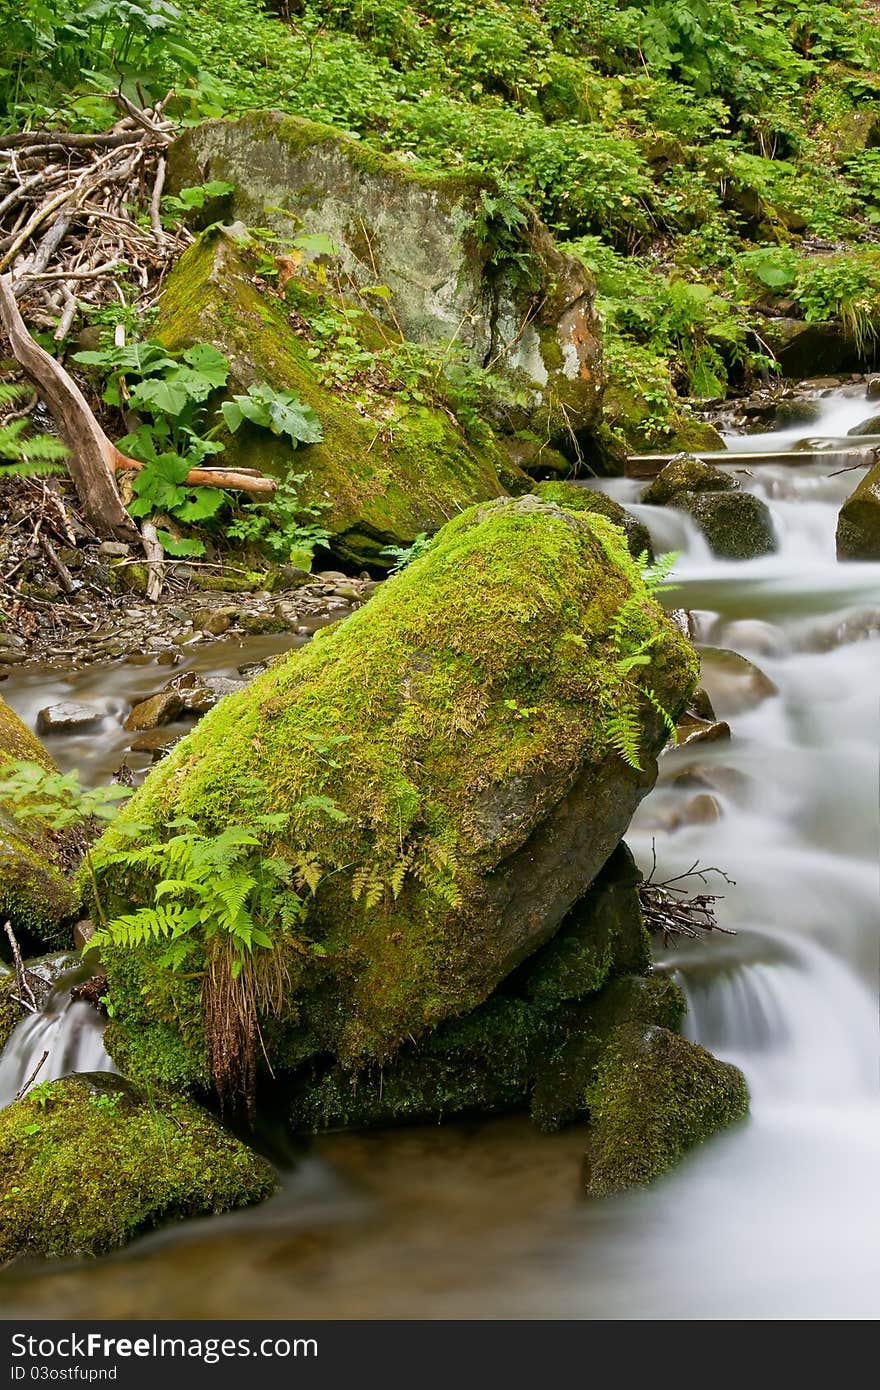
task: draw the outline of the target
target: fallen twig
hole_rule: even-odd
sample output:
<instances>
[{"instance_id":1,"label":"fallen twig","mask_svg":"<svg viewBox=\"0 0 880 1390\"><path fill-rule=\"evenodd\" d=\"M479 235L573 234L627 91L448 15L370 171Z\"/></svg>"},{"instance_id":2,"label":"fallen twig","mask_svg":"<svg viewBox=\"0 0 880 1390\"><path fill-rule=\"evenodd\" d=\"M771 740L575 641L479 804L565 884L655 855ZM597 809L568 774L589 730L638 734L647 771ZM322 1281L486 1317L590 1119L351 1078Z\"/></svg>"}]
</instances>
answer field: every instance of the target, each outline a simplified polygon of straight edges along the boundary
<instances>
[{"instance_id":1,"label":"fallen twig","mask_svg":"<svg viewBox=\"0 0 880 1390\"><path fill-rule=\"evenodd\" d=\"M5 933L10 943L16 980L16 987L19 992L19 996L25 996L18 1000L28 1011L34 1013L38 1012L38 1005L28 979L28 973L24 965L18 945L10 922L7 921L4 926Z\"/></svg>"},{"instance_id":2,"label":"fallen twig","mask_svg":"<svg viewBox=\"0 0 880 1390\"><path fill-rule=\"evenodd\" d=\"M723 871L713 866L701 868L697 860L687 871L659 882L655 881L656 866L656 850L652 844L652 871L639 887L640 904L646 928L652 935L661 935L665 946L680 937L694 939L707 932L716 931L729 935L737 934L731 929L719 926L714 905L723 895L707 893L689 894L689 880L696 878L706 885L710 875L719 875L728 886L736 883Z\"/></svg>"},{"instance_id":3,"label":"fallen twig","mask_svg":"<svg viewBox=\"0 0 880 1390\"><path fill-rule=\"evenodd\" d=\"M39 1061L22 1087L16 1095L16 1100L22 1099L30 1087L49 1056L49 1051L47 1048L43 1053Z\"/></svg>"}]
</instances>

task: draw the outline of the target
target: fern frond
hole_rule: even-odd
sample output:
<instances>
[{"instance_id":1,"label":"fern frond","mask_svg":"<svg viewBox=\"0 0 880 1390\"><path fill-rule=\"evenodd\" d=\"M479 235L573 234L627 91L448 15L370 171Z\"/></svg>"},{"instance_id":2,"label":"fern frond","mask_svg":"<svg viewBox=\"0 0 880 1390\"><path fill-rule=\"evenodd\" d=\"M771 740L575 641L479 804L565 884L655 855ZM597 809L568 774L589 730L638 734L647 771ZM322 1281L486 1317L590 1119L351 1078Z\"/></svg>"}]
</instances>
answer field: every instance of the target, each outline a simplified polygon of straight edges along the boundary
<instances>
[{"instance_id":1,"label":"fern frond","mask_svg":"<svg viewBox=\"0 0 880 1390\"><path fill-rule=\"evenodd\" d=\"M611 715L608 724L608 734L611 745L627 764L637 771L641 771L640 755L641 729L637 706L633 703L628 703L625 699Z\"/></svg>"},{"instance_id":2,"label":"fern frond","mask_svg":"<svg viewBox=\"0 0 880 1390\"><path fill-rule=\"evenodd\" d=\"M673 743L677 743L678 735L677 728L672 717L662 704L653 689L648 687L641 687L641 692L655 710L661 717Z\"/></svg>"}]
</instances>

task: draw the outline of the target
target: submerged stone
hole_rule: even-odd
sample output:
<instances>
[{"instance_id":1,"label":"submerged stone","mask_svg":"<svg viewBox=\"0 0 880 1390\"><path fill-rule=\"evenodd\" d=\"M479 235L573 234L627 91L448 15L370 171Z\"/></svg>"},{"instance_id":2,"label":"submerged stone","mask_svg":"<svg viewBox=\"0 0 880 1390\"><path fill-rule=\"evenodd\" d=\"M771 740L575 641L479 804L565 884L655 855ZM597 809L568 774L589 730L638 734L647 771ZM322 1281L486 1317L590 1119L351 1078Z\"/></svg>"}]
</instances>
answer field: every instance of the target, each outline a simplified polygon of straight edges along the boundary
<instances>
[{"instance_id":1,"label":"submerged stone","mask_svg":"<svg viewBox=\"0 0 880 1390\"><path fill-rule=\"evenodd\" d=\"M586 1188L591 1195L604 1195L648 1183L667 1170L689 1149L747 1114L748 1090L742 1073L732 1064L721 1062L699 1045L687 1041L665 1027L628 1023L613 1033L599 1063L597 1076L588 1093L591 1123L586 1165Z\"/></svg>"},{"instance_id":2,"label":"submerged stone","mask_svg":"<svg viewBox=\"0 0 880 1390\"><path fill-rule=\"evenodd\" d=\"M207 1111L180 1097L142 1091L119 1077L103 1073L77 1075L40 1085L0 1112L0 1263L18 1256L74 1257L104 1254L169 1221L224 1212L266 1199L277 1186L270 1165L223 1129Z\"/></svg>"}]
</instances>

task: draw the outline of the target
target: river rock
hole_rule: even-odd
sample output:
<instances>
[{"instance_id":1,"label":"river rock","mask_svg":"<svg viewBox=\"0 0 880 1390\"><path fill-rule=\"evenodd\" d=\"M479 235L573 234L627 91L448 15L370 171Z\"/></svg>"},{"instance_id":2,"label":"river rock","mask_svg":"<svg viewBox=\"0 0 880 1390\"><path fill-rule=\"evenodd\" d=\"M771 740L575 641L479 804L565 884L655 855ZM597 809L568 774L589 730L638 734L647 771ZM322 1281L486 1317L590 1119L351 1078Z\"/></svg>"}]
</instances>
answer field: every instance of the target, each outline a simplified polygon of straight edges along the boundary
<instances>
[{"instance_id":1,"label":"river rock","mask_svg":"<svg viewBox=\"0 0 880 1390\"><path fill-rule=\"evenodd\" d=\"M844 503L839 513L836 537L838 560L880 561L880 461L869 471Z\"/></svg>"},{"instance_id":2,"label":"river rock","mask_svg":"<svg viewBox=\"0 0 880 1390\"><path fill-rule=\"evenodd\" d=\"M234 185L223 210L248 226L269 227L287 241L292 225L321 238L321 248L305 252L306 265L320 258L334 280L368 295L380 283L390 294L373 298L387 331L401 331L406 340L447 349L451 341L474 369L493 363L485 385L486 406L508 433L531 428L552 444L599 425L602 390L600 328L594 305L595 283L582 261L559 251L532 207L521 201L515 217L491 212L500 190L489 178L428 175L325 126L280 113L252 112L236 121L212 120L187 130L172 147L169 159L170 187L201 183L209 163L212 177ZM498 391L491 378L507 378L511 389ZM216 205L207 220L219 220Z\"/></svg>"},{"instance_id":3,"label":"river rock","mask_svg":"<svg viewBox=\"0 0 880 1390\"><path fill-rule=\"evenodd\" d=\"M784 317L766 319L762 326L762 335L770 348L783 375L792 378L800 379L837 373L858 367L860 354L856 341L848 337L841 323L837 321L808 323L803 320Z\"/></svg>"},{"instance_id":4,"label":"river rock","mask_svg":"<svg viewBox=\"0 0 880 1390\"><path fill-rule=\"evenodd\" d=\"M680 1037L667 1028L628 1023L619 1028L601 1054L597 1076L588 1093L591 1122L586 1167L586 1188L589 1195L604 1195L649 1182L669 1168L687 1150L719 1130L744 1117L748 1108L748 1092L744 1076L734 1065L719 1061L703 1048Z\"/></svg>"},{"instance_id":5,"label":"river rock","mask_svg":"<svg viewBox=\"0 0 880 1390\"><path fill-rule=\"evenodd\" d=\"M707 646L700 648L701 670L701 685L709 694L714 711L723 719L757 706L765 700L778 694L778 687L763 671L739 653L723 648Z\"/></svg>"},{"instance_id":6,"label":"river rock","mask_svg":"<svg viewBox=\"0 0 880 1390\"><path fill-rule=\"evenodd\" d=\"M676 742L668 744L668 748L689 746L696 743L725 741L730 739L730 725L725 721L706 720L688 712L676 725Z\"/></svg>"},{"instance_id":7,"label":"river rock","mask_svg":"<svg viewBox=\"0 0 880 1390\"><path fill-rule=\"evenodd\" d=\"M858 437L865 436L880 435L880 414L871 417L848 430L847 433L848 437Z\"/></svg>"},{"instance_id":8,"label":"river rock","mask_svg":"<svg viewBox=\"0 0 880 1390\"><path fill-rule=\"evenodd\" d=\"M66 701L41 709L38 714L37 729L41 735L68 732L86 732L93 731L99 727L104 717L103 711L94 706L71 701Z\"/></svg>"},{"instance_id":9,"label":"river rock","mask_svg":"<svg viewBox=\"0 0 880 1390\"><path fill-rule=\"evenodd\" d=\"M697 458L687 455L682 455L668 462L642 495L641 502L651 505L680 505L675 501L679 493L717 492L738 489L738 483L730 474Z\"/></svg>"},{"instance_id":10,"label":"river rock","mask_svg":"<svg viewBox=\"0 0 880 1390\"><path fill-rule=\"evenodd\" d=\"M219 1125L206 1111L181 1097L142 1091L111 1073L88 1073L46 1083L0 1112L0 1219L0 1263L17 1256L76 1257L101 1255L168 1221L221 1213L266 1199L276 1187L272 1167Z\"/></svg>"},{"instance_id":11,"label":"river rock","mask_svg":"<svg viewBox=\"0 0 880 1390\"><path fill-rule=\"evenodd\" d=\"M713 553L721 559L745 560L776 551L777 545L771 514L765 502L752 494L738 490L727 492L685 492L675 495L674 504L689 513L705 537Z\"/></svg>"},{"instance_id":12,"label":"river rock","mask_svg":"<svg viewBox=\"0 0 880 1390\"><path fill-rule=\"evenodd\" d=\"M79 897L67 880L62 846L58 834L35 818L21 824L15 820L12 806L0 797L0 927L8 919L23 944L67 945L63 923L76 912ZM11 760L34 762L50 772L58 772L57 767L36 738L4 701L0 698L0 779L3 765ZM1 937L0 951L6 951L6 939Z\"/></svg>"},{"instance_id":13,"label":"river rock","mask_svg":"<svg viewBox=\"0 0 880 1390\"><path fill-rule=\"evenodd\" d=\"M151 837L163 837L169 818L190 815L209 831L249 821L269 808L292 817L273 843L325 871L305 903L304 931L318 949L295 952L289 989L266 1050L286 1058L316 1050L351 1066L387 1061L406 1038L418 1039L445 1019L477 1008L504 977L552 936L604 864L656 774L654 759L665 741L663 721L622 668L613 624L627 598L633 597L631 642L650 640L650 662L637 675L676 718L695 684L694 651L646 593L622 544L619 559L584 517L525 496L472 509L448 524L425 555L388 581L354 616L279 659L244 690L227 697L151 774L126 811ZM116 1010L106 1039L112 1056L130 1074L204 1078L205 1058L196 1035L179 1036L179 1018L198 1016L198 986L181 979L176 1003L150 988L151 955L118 949L117 965L108 957ZM108 904L126 910L134 884L104 857L117 841L112 826L93 853ZM614 719L624 701L641 735L641 772L614 751Z\"/></svg>"},{"instance_id":14,"label":"river rock","mask_svg":"<svg viewBox=\"0 0 880 1390\"><path fill-rule=\"evenodd\" d=\"M164 690L135 705L129 714L124 725L125 729L135 731L153 730L161 725L173 722L182 716L185 707L182 695L176 690L166 687Z\"/></svg>"},{"instance_id":15,"label":"river rock","mask_svg":"<svg viewBox=\"0 0 880 1390\"><path fill-rule=\"evenodd\" d=\"M610 519L623 530L631 554L637 559L644 555L650 563L654 557L650 534L647 527L611 497L584 487L579 487L567 481L547 481L534 486L531 491L543 500L576 512L591 512Z\"/></svg>"}]
</instances>

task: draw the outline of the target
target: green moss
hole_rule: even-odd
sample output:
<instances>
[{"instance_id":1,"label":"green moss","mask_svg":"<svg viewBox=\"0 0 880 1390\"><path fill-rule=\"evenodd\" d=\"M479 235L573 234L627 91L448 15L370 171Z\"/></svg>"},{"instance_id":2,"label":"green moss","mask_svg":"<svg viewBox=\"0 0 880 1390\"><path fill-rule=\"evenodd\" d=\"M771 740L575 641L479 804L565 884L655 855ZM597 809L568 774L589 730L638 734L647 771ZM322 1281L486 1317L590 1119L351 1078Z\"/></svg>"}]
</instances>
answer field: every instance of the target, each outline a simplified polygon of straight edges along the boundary
<instances>
[{"instance_id":1,"label":"green moss","mask_svg":"<svg viewBox=\"0 0 880 1390\"><path fill-rule=\"evenodd\" d=\"M568 1021L568 1028L559 1032L538 1073L531 1103L532 1121L545 1131L555 1130L587 1114L591 1107L590 1092L596 1076L596 1069L616 1029L625 1023L642 1026L657 1025L672 1030L678 1029L685 1012L685 999L676 983L664 976L626 976L613 980L597 995L581 1003Z\"/></svg>"},{"instance_id":2,"label":"green moss","mask_svg":"<svg viewBox=\"0 0 880 1390\"><path fill-rule=\"evenodd\" d=\"M0 923L9 919L25 945L41 944L50 947L69 946L69 933L63 930L62 923L76 912L80 900L62 871L59 846L51 831L31 819L24 828L16 823L11 808L0 803ZM51 771L58 769L38 740L0 697L0 766L7 761L32 761Z\"/></svg>"},{"instance_id":3,"label":"green moss","mask_svg":"<svg viewBox=\"0 0 880 1390\"><path fill-rule=\"evenodd\" d=\"M613 973L625 974L645 971L651 963L650 943L642 918L638 895L641 876L627 847L621 844L611 856L587 894L571 911L554 937L543 949L521 967L514 979L514 988L536 1002L555 1003L580 999L601 989Z\"/></svg>"},{"instance_id":4,"label":"green moss","mask_svg":"<svg viewBox=\"0 0 880 1390\"><path fill-rule=\"evenodd\" d=\"M308 342L291 330L284 302L266 297L255 281L248 253L223 232L208 232L185 254L165 283L156 333L169 348L178 349L197 340L210 341L232 362L231 389L239 392L258 379L294 392L316 412L324 431L323 442L293 450L288 442L248 425L224 439L226 464L254 467L279 477L304 472L309 476L301 491L304 503L325 505L320 522L332 532L332 550L346 562L388 568L383 547L409 545L420 532L433 532L470 503L504 495L502 480L517 471L495 445L471 445L447 413L365 390L355 393L337 391L321 383L319 365L308 356ZM306 312L319 312L320 299L307 295ZM356 330L370 338L369 317L365 313ZM396 335L384 329L372 346L389 342Z\"/></svg>"},{"instance_id":5,"label":"green moss","mask_svg":"<svg viewBox=\"0 0 880 1390\"><path fill-rule=\"evenodd\" d=\"M275 847L283 852L313 854L325 870L303 928L324 954L305 953L295 995L298 1022L328 1050L350 1063L387 1059L407 1036L419 1037L447 1017L470 1011L528 954L546 940L608 856L653 776L650 760L666 739L660 718L646 705L641 710L646 773L627 768L610 746L609 720L622 698L632 699L629 677L618 668L610 627L625 600L633 597L633 641L656 636L644 678L675 717L697 681L696 655L647 592L618 532L603 517L570 513L528 497L475 507L444 528L426 555L382 586L367 606L257 676L248 689L222 700L149 776L126 813L160 838L170 816L189 815L211 832L272 808L292 815ZM132 985L114 1019L114 1035L127 1040L127 1059L140 1048L142 1029L157 1019L179 1030L177 1008L146 1009L139 993L162 994L147 956L131 953ZM107 906L123 909L144 899L150 888L101 863L103 854L123 841L112 827L94 851ZM348 819L341 824L300 805L305 797L331 795Z\"/></svg>"},{"instance_id":6,"label":"green moss","mask_svg":"<svg viewBox=\"0 0 880 1390\"><path fill-rule=\"evenodd\" d=\"M230 1135L207 1112L178 1097L141 1092L121 1079L103 1073L46 1083L0 1112L0 1262L20 1255L62 1257L103 1254L168 1221L223 1212L266 1199L276 1186L271 1166Z\"/></svg>"},{"instance_id":7,"label":"green moss","mask_svg":"<svg viewBox=\"0 0 880 1390\"><path fill-rule=\"evenodd\" d=\"M543 500L572 511L588 511L604 516L623 530L630 553L636 559L645 553L652 560L653 550L648 529L610 496L564 481L551 480L540 483L533 487L532 491Z\"/></svg>"},{"instance_id":8,"label":"green moss","mask_svg":"<svg viewBox=\"0 0 880 1390\"><path fill-rule=\"evenodd\" d=\"M600 1060L597 1078L589 1093L591 1131L587 1162L587 1191L597 1196L648 1183L672 1166L686 1150L746 1115L748 1107L748 1093L744 1077L736 1067L718 1060L703 1048L685 1040L665 1028L630 1023L617 1030Z\"/></svg>"},{"instance_id":9,"label":"green moss","mask_svg":"<svg viewBox=\"0 0 880 1390\"><path fill-rule=\"evenodd\" d=\"M16 1026L25 1015L26 1010L11 996L15 986L15 978L13 973L0 974L0 1052L4 1048Z\"/></svg>"},{"instance_id":10,"label":"green moss","mask_svg":"<svg viewBox=\"0 0 880 1390\"><path fill-rule=\"evenodd\" d=\"M845 560L875 561L880 560L880 463L876 465L865 475L843 505L839 514L836 538L838 559Z\"/></svg>"},{"instance_id":11,"label":"green moss","mask_svg":"<svg viewBox=\"0 0 880 1390\"><path fill-rule=\"evenodd\" d=\"M745 560L776 551L777 543L770 511L765 501L750 493L732 491L728 492L679 493L674 500L676 505L689 513L705 537L713 553L724 559Z\"/></svg>"},{"instance_id":12,"label":"green moss","mask_svg":"<svg viewBox=\"0 0 880 1390\"><path fill-rule=\"evenodd\" d=\"M387 1068L370 1067L354 1075L338 1067L303 1089L293 1105L291 1119L295 1128L309 1130L370 1126L395 1122L439 1121L456 1115L496 1113L521 1107L526 1101L536 1071L553 1032L554 1019L521 999L494 997L465 1018L445 1023L420 1044L406 1046Z\"/></svg>"},{"instance_id":13,"label":"green moss","mask_svg":"<svg viewBox=\"0 0 880 1390\"><path fill-rule=\"evenodd\" d=\"M738 489L738 483L732 476L721 469L707 464L698 458L686 457L674 458L664 466L642 495L642 502L652 505L665 505L673 502L677 494L684 492L695 493L705 491L719 492Z\"/></svg>"}]
</instances>

